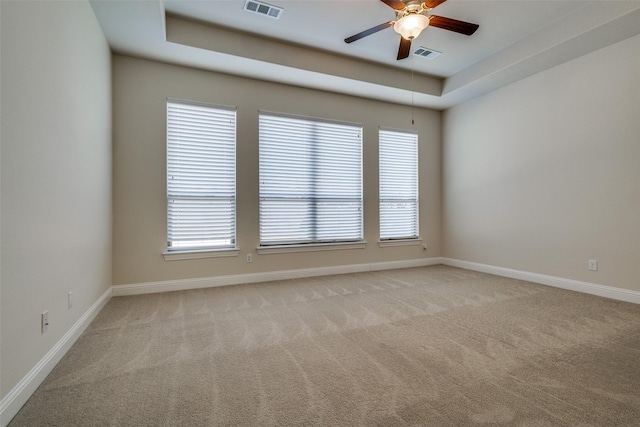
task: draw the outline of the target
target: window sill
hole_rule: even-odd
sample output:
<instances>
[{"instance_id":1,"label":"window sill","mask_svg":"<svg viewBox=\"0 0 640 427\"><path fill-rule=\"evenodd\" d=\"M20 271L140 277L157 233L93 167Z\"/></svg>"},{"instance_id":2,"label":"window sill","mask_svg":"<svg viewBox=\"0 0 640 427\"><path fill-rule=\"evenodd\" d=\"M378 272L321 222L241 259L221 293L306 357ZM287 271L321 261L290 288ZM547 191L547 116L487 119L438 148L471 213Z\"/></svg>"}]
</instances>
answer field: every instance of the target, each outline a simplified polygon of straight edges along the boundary
<instances>
[{"instance_id":1,"label":"window sill","mask_svg":"<svg viewBox=\"0 0 640 427\"><path fill-rule=\"evenodd\" d=\"M304 252L327 251L339 250L356 249L364 249L366 246L366 241L360 242L331 243L317 244L291 245L267 246L260 246L256 248L258 254L270 254L287 253Z\"/></svg>"},{"instance_id":2,"label":"window sill","mask_svg":"<svg viewBox=\"0 0 640 427\"><path fill-rule=\"evenodd\" d=\"M388 240L378 241L378 246L382 248L383 247L389 247L412 246L418 246L422 244L422 239L399 239L397 240Z\"/></svg>"},{"instance_id":3,"label":"window sill","mask_svg":"<svg viewBox=\"0 0 640 427\"><path fill-rule=\"evenodd\" d=\"M210 249L206 250L175 251L168 252L168 251L162 253L165 261L183 260L192 259L217 258L220 257L229 257L238 256L239 252L239 249Z\"/></svg>"}]
</instances>

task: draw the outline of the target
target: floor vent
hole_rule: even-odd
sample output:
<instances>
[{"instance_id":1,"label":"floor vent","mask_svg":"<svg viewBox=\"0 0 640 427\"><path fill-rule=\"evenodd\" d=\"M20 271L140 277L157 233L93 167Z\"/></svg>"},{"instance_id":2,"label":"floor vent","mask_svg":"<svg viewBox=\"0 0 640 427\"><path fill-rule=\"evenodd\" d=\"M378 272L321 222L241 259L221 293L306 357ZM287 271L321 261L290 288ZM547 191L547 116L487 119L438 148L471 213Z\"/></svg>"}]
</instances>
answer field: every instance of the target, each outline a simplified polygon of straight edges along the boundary
<instances>
[{"instance_id":1,"label":"floor vent","mask_svg":"<svg viewBox=\"0 0 640 427\"><path fill-rule=\"evenodd\" d=\"M266 16L272 18L279 19L283 11L283 8L278 7L257 1L251 0L246 0L244 8L247 11Z\"/></svg>"},{"instance_id":2,"label":"floor vent","mask_svg":"<svg viewBox=\"0 0 640 427\"><path fill-rule=\"evenodd\" d=\"M414 50L414 55L415 55L429 59L433 59L440 55L442 53L425 47L419 47L415 52Z\"/></svg>"}]
</instances>

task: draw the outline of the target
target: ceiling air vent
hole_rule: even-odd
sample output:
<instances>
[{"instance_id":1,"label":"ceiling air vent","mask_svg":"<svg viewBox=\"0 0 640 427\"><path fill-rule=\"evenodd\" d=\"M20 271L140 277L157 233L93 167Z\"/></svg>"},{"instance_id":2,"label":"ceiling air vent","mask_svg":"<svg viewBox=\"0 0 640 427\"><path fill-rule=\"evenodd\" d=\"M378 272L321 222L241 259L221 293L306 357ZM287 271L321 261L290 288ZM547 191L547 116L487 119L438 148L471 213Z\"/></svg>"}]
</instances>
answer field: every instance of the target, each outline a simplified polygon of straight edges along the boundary
<instances>
[{"instance_id":1,"label":"ceiling air vent","mask_svg":"<svg viewBox=\"0 0 640 427\"><path fill-rule=\"evenodd\" d=\"M429 59L433 59L440 55L442 53L428 48L420 46L414 53L414 55L415 55Z\"/></svg>"},{"instance_id":2,"label":"ceiling air vent","mask_svg":"<svg viewBox=\"0 0 640 427\"><path fill-rule=\"evenodd\" d=\"M251 0L246 0L244 8L247 11L266 16L271 17L269 18L279 19L283 11L283 8L278 7L257 1Z\"/></svg>"}]
</instances>

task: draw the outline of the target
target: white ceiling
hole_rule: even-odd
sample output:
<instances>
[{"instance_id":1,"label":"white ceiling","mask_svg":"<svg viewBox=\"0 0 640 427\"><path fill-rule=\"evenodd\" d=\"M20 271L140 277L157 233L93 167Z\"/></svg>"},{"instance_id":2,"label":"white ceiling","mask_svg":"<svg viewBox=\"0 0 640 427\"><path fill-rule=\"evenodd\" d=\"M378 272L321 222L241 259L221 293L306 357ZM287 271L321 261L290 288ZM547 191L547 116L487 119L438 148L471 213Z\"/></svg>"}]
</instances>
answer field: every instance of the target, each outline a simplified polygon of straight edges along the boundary
<instances>
[{"instance_id":1,"label":"white ceiling","mask_svg":"<svg viewBox=\"0 0 640 427\"><path fill-rule=\"evenodd\" d=\"M443 53L433 60L412 56L400 61L396 60L399 38L391 27L350 44L343 43L344 38L395 18L394 10L379 0L270 0L265 2L285 9L279 20L244 11L245 0L154 0L134 1L92 0L92 6L113 52L249 77L407 104L413 102L420 106L441 109L640 33L640 1L586 1L576 0L526 1L448 0L429 13L479 24L479 30L470 37L437 28L428 28L412 43L412 51L423 46Z\"/></svg>"}]
</instances>

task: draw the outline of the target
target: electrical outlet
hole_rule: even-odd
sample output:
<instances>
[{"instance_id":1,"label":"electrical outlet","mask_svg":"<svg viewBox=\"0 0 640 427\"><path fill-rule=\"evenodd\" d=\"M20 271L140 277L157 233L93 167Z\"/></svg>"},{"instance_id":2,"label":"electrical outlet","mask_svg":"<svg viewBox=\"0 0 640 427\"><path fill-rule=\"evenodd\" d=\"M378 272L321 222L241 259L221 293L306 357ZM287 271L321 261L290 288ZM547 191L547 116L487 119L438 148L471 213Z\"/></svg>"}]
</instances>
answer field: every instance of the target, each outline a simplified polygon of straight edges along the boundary
<instances>
[{"instance_id":1,"label":"electrical outlet","mask_svg":"<svg viewBox=\"0 0 640 427\"><path fill-rule=\"evenodd\" d=\"M251 253L247 253L246 256L246 261L247 263L251 263L253 262L253 258Z\"/></svg>"},{"instance_id":2,"label":"electrical outlet","mask_svg":"<svg viewBox=\"0 0 640 427\"><path fill-rule=\"evenodd\" d=\"M41 315L41 333L43 334L47 331L49 324L48 315L48 311L44 311Z\"/></svg>"},{"instance_id":3,"label":"electrical outlet","mask_svg":"<svg viewBox=\"0 0 640 427\"><path fill-rule=\"evenodd\" d=\"M428 244L424 243L423 242L422 249L426 251L427 249L427 245Z\"/></svg>"},{"instance_id":4,"label":"electrical outlet","mask_svg":"<svg viewBox=\"0 0 640 427\"><path fill-rule=\"evenodd\" d=\"M588 260L588 269L592 271L597 271L598 269L598 261L596 260Z\"/></svg>"},{"instance_id":5,"label":"electrical outlet","mask_svg":"<svg viewBox=\"0 0 640 427\"><path fill-rule=\"evenodd\" d=\"M73 292L71 291L69 291L67 295L68 297L68 309L71 309L73 305Z\"/></svg>"}]
</instances>

